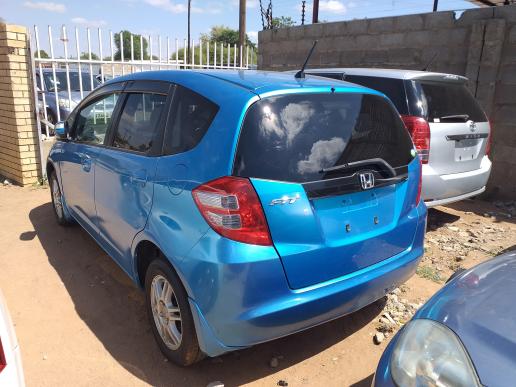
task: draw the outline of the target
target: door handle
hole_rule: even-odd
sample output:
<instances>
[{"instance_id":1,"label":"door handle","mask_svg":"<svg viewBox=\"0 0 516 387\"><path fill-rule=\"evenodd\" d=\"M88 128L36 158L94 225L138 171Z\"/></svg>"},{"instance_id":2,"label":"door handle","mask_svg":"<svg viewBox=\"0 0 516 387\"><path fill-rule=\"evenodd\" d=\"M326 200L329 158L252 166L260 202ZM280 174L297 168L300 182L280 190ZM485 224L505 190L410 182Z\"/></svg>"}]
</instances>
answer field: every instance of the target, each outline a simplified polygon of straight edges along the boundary
<instances>
[{"instance_id":1,"label":"door handle","mask_svg":"<svg viewBox=\"0 0 516 387\"><path fill-rule=\"evenodd\" d=\"M129 179L130 183L136 186L145 187L147 180L147 171L145 170L138 170L140 171L135 171L134 174L130 175Z\"/></svg>"},{"instance_id":2,"label":"door handle","mask_svg":"<svg viewBox=\"0 0 516 387\"><path fill-rule=\"evenodd\" d=\"M81 159L82 168L85 172L89 172L91 169L92 161L90 157L88 156L82 156Z\"/></svg>"}]
</instances>

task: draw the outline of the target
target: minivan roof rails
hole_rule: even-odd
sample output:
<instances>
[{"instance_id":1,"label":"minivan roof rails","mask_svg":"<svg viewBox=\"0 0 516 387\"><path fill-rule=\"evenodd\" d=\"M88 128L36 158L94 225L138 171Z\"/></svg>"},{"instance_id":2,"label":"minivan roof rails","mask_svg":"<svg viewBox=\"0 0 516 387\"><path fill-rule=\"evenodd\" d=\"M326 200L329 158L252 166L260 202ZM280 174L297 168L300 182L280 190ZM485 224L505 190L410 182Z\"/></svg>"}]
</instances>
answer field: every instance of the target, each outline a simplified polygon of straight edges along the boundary
<instances>
[{"instance_id":1,"label":"minivan roof rails","mask_svg":"<svg viewBox=\"0 0 516 387\"><path fill-rule=\"evenodd\" d=\"M319 41L315 40L304 63L300 71L299 71L295 74L295 78L305 78L305 73L304 71L308 62L311 57L316 46L318 42Z\"/></svg>"}]
</instances>

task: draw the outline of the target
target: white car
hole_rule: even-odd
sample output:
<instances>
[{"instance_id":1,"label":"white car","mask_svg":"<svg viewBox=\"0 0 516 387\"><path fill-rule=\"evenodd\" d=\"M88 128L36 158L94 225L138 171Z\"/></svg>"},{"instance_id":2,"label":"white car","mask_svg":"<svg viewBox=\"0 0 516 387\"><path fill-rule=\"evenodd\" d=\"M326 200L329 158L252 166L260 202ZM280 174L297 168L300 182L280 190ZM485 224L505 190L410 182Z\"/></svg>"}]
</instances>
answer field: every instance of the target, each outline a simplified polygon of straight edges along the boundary
<instances>
[{"instance_id":1,"label":"white car","mask_svg":"<svg viewBox=\"0 0 516 387\"><path fill-rule=\"evenodd\" d=\"M25 386L20 350L12 322L3 295L0 290L0 386L4 387L18 387Z\"/></svg>"}]
</instances>

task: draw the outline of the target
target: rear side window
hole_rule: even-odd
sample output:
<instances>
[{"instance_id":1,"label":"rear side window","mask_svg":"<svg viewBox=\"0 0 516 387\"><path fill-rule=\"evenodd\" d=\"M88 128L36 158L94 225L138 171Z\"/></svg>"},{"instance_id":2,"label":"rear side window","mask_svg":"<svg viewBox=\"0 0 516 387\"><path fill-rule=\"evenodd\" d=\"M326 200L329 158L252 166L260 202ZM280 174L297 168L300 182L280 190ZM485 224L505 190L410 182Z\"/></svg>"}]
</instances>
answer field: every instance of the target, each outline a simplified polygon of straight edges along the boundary
<instances>
[{"instance_id":1,"label":"rear side window","mask_svg":"<svg viewBox=\"0 0 516 387\"><path fill-rule=\"evenodd\" d=\"M127 97L115 132L113 142L113 147L134 151L142 152L146 152L150 150L152 146L159 128L160 119L163 112L166 100L166 95L143 93L130 93Z\"/></svg>"},{"instance_id":2,"label":"rear side window","mask_svg":"<svg viewBox=\"0 0 516 387\"><path fill-rule=\"evenodd\" d=\"M193 148L200 142L213 120L220 107L204 97L188 89L178 85L174 97L174 109L167 130L167 137L165 143L165 154L172 154L184 152Z\"/></svg>"},{"instance_id":3,"label":"rear side window","mask_svg":"<svg viewBox=\"0 0 516 387\"><path fill-rule=\"evenodd\" d=\"M345 80L346 81L358 84L381 92L387 96L393 103L400 114L408 114L408 110L406 94L403 80L391 78L374 77L350 75L346 75Z\"/></svg>"},{"instance_id":4,"label":"rear side window","mask_svg":"<svg viewBox=\"0 0 516 387\"><path fill-rule=\"evenodd\" d=\"M322 172L322 168L328 168L351 162L375 158L382 158L394 168L405 166L413 159L413 146L409 135L396 111L386 99L376 95L353 93L329 93L327 94L296 94L265 98L253 104L248 110L241 131L234 168L234 175L300 183L320 180L336 177L335 173ZM340 175L348 175L351 173L347 170Z\"/></svg>"},{"instance_id":5,"label":"rear side window","mask_svg":"<svg viewBox=\"0 0 516 387\"><path fill-rule=\"evenodd\" d=\"M417 81L421 89L421 96L423 111L427 119L431 122L442 119L443 117L467 115L469 120L477 122L483 122L487 121L486 116L479 104L464 84L456 84L448 82Z\"/></svg>"}]
</instances>

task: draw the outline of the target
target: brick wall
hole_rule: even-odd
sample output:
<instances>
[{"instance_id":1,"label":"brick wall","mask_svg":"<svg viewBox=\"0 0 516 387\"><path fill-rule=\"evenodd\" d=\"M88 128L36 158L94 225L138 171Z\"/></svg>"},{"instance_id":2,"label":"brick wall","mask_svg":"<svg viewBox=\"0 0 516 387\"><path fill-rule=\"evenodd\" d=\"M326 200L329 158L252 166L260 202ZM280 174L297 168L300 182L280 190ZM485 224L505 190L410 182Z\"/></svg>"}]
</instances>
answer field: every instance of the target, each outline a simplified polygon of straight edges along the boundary
<instances>
[{"instance_id":1,"label":"brick wall","mask_svg":"<svg viewBox=\"0 0 516 387\"><path fill-rule=\"evenodd\" d=\"M27 29L21 26L17 26L0 23L0 174L20 184L25 185L35 182L41 175L38 133L34 111L34 96L32 86Z\"/></svg>"},{"instance_id":2,"label":"brick wall","mask_svg":"<svg viewBox=\"0 0 516 387\"><path fill-rule=\"evenodd\" d=\"M494 128L492 158L494 162L491 177L488 184L488 194L501 198L516 199L516 5L467 10L457 19L454 12L443 12L343 22L323 23L259 32L259 50L258 69L279 70L298 69L304 61L313 41L317 38L318 44L309 66L314 67L381 67L414 69L421 70L435 57L428 70L466 75L470 80L469 86L488 114Z\"/></svg>"}]
</instances>

